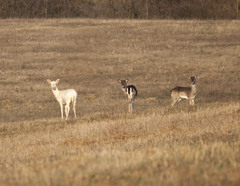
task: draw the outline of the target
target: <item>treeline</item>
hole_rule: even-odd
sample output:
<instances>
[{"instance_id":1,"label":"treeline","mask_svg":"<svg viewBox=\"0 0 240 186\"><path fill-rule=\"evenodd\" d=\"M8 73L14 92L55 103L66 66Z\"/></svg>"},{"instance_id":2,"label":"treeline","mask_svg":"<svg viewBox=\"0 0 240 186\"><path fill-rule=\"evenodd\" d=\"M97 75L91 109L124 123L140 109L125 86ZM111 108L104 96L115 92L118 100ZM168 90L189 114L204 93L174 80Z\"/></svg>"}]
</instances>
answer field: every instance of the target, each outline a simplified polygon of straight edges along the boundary
<instances>
[{"instance_id":1,"label":"treeline","mask_svg":"<svg viewBox=\"0 0 240 186\"><path fill-rule=\"evenodd\" d=\"M240 8L238 4L239 0L0 0L0 18L71 18L75 17L88 18L117 18L140 19L211 19L233 19L237 18L237 13Z\"/></svg>"}]
</instances>

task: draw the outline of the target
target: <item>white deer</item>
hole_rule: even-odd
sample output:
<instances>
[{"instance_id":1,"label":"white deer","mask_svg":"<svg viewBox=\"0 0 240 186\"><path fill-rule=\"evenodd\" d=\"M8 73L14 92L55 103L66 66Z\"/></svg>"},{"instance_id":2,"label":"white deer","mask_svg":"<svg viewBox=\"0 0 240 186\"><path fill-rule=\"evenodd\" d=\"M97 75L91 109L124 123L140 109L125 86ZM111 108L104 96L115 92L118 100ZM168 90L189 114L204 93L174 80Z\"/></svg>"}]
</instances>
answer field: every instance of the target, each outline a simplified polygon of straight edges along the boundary
<instances>
[{"instance_id":1,"label":"white deer","mask_svg":"<svg viewBox=\"0 0 240 186\"><path fill-rule=\"evenodd\" d=\"M63 105L65 105L65 108L66 120L68 119L70 108L70 106L69 106L72 101L73 104L73 108L75 119L76 117L76 110L75 105L76 107L77 92L73 89L62 90L58 90L57 85L59 83L60 79L55 80L57 81L52 81L48 79L47 78L47 82L51 85L52 91L55 97L59 103L60 104L61 112L61 117L63 120Z\"/></svg>"}]
</instances>

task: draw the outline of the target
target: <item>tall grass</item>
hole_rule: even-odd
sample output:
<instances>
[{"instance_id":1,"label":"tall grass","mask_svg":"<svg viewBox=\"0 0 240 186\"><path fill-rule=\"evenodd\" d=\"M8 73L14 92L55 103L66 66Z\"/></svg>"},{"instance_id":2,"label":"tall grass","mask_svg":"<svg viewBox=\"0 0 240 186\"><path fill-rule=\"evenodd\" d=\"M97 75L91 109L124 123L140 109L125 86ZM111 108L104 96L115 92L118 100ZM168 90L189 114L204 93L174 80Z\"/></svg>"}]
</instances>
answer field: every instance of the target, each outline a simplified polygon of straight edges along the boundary
<instances>
[{"instance_id":1,"label":"tall grass","mask_svg":"<svg viewBox=\"0 0 240 186\"><path fill-rule=\"evenodd\" d=\"M240 124L239 119L239 103L209 105L205 108L200 108L193 112L184 111L180 113L165 114L165 109L160 109L151 114L145 115L136 115L130 117L121 116L117 119L105 121L77 122L73 124L51 120L28 121L16 123L10 126L6 125L1 127L1 183L8 185L57 185L61 184L66 185L94 185L98 184L121 185L143 184L154 185L162 184L167 185L197 185L226 185L240 184L239 173L240 168L239 159L240 146L239 135Z\"/></svg>"}]
</instances>

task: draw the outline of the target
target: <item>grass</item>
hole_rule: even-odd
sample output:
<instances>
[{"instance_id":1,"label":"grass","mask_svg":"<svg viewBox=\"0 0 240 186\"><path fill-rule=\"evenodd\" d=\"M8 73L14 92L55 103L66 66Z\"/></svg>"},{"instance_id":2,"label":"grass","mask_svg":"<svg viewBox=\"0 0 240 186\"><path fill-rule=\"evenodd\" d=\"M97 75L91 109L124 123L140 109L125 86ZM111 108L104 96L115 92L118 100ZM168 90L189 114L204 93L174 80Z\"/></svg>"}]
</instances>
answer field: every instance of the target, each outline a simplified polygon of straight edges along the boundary
<instances>
[{"instance_id":1,"label":"grass","mask_svg":"<svg viewBox=\"0 0 240 186\"><path fill-rule=\"evenodd\" d=\"M19 19L1 20L0 50L0 185L151 185L239 185L240 165L240 123L239 82L240 64L239 21L143 21L115 20L63 19L34 19L28 20ZM78 119L71 119L67 122L60 119L60 109L45 79L54 79L60 78L59 89L75 88L78 93L77 111ZM197 87L198 95L195 106L190 107L187 101L181 101L174 108L170 108L170 89L178 85L185 86L189 85L188 75L198 76ZM127 78L137 87L139 95L135 103L135 109L132 115L127 113L128 106L116 79ZM70 110L70 117L74 116Z\"/></svg>"}]
</instances>

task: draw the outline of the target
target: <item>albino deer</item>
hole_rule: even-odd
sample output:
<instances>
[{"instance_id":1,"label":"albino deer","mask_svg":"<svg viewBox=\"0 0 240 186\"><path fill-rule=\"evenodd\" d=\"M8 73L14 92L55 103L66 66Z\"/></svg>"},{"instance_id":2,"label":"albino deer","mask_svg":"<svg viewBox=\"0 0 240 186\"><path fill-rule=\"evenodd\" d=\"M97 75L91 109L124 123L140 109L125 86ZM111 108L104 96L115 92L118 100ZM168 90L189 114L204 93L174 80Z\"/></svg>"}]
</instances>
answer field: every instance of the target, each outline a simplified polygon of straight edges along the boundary
<instances>
[{"instance_id":1,"label":"albino deer","mask_svg":"<svg viewBox=\"0 0 240 186\"><path fill-rule=\"evenodd\" d=\"M68 119L70 108L70 106L69 106L72 101L73 104L73 108L75 119L76 117L76 108L75 110L77 96L77 92L73 89L61 90L63 91L58 90L57 85L59 83L60 79L55 80L57 81L52 81L48 79L47 78L47 82L51 85L52 91L55 97L59 103L60 104L61 112L61 117L63 120L63 105L65 105L65 110L66 120Z\"/></svg>"},{"instance_id":2,"label":"albino deer","mask_svg":"<svg viewBox=\"0 0 240 186\"><path fill-rule=\"evenodd\" d=\"M132 111L134 107L134 103L133 103L136 98L138 94L136 87L133 85L127 85L128 80L120 80L119 78L118 82L122 85L122 89L127 99L129 104L128 109L129 107L129 112L133 113L132 112Z\"/></svg>"},{"instance_id":3,"label":"albino deer","mask_svg":"<svg viewBox=\"0 0 240 186\"><path fill-rule=\"evenodd\" d=\"M172 107L178 102L182 99L188 99L190 105L194 105L194 100L196 96L196 85L195 87L196 81L196 76L192 76L194 77L189 77L191 81L191 87L175 87L175 88L171 90L172 103L171 105Z\"/></svg>"}]
</instances>

